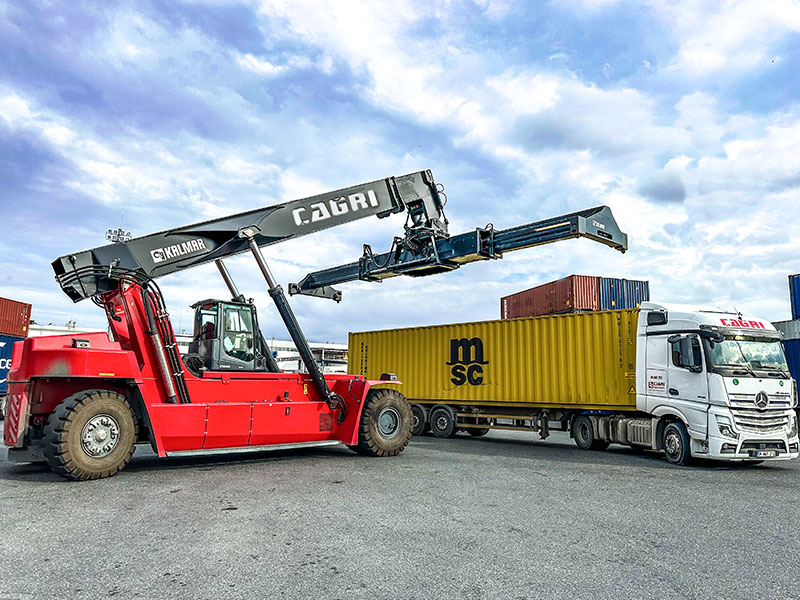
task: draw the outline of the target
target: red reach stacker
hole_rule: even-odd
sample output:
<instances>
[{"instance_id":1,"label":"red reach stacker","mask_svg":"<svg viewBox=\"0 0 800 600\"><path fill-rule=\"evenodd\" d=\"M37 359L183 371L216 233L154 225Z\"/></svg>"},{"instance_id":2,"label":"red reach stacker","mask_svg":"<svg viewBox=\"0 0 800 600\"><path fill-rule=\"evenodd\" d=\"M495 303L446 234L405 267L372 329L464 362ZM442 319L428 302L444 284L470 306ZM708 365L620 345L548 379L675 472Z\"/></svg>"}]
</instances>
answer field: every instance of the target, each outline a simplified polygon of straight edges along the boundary
<instances>
[{"instance_id":1,"label":"red reach stacker","mask_svg":"<svg viewBox=\"0 0 800 600\"><path fill-rule=\"evenodd\" d=\"M410 439L412 416L404 396L392 388L370 389L375 382L356 375L322 375L281 287L276 282L260 248L372 215L380 218L407 211L404 237L396 237L389 252L376 255L367 244L358 262L312 273L290 288L290 293L342 300L333 284L354 280L376 281L399 275L421 276L449 271L473 261L500 258L504 252L583 235L624 252L628 237L620 231L608 207L600 207L505 230L488 227L450 237L443 208L446 198L429 171L421 171L161 232L63 256L52 262L58 284L74 302L89 298L106 312L110 334L102 333L30 338L15 344L9 378L9 405L3 434L10 462L46 461L56 473L77 480L107 477L126 467L137 444L149 443L159 457L341 445L370 456L393 456L402 451ZM244 251L252 253L278 311L309 373L281 373L259 328L256 307L240 293L221 260ZM231 300L206 299L195 304L194 336L187 355L179 354L166 307L155 279L214 260L230 293ZM394 378L387 372L380 384Z\"/></svg>"}]
</instances>

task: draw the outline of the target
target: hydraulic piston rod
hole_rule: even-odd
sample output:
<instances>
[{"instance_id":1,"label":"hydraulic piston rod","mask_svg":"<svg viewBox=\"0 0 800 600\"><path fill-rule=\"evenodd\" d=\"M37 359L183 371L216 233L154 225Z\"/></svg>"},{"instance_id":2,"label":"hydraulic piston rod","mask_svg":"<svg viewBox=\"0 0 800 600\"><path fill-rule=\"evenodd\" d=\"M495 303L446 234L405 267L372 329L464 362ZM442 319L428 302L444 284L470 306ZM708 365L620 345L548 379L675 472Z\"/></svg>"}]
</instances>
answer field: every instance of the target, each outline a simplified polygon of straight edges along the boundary
<instances>
[{"instance_id":1,"label":"hydraulic piston rod","mask_svg":"<svg viewBox=\"0 0 800 600\"><path fill-rule=\"evenodd\" d=\"M239 235L248 242L251 251L268 285L268 293L273 300L280 315L294 343L320 397L325 400L330 409L340 409L339 422L344 418L345 405L342 399L329 388L319 367L314 358L310 347L290 306L281 286L276 281L254 238L258 232L255 226L242 228Z\"/></svg>"}]
</instances>

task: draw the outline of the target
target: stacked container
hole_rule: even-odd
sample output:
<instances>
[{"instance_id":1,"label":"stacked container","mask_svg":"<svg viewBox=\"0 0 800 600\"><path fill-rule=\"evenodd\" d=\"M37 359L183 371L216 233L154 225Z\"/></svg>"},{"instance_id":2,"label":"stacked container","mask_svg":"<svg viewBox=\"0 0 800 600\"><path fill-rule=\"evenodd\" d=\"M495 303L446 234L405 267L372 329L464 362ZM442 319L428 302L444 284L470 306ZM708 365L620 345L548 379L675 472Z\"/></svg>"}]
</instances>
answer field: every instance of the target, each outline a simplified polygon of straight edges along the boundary
<instances>
[{"instance_id":1,"label":"stacked container","mask_svg":"<svg viewBox=\"0 0 800 600\"><path fill-rule=\"evenodd\" d=\"M4 412L4 399L7 389L7 378L10 367L14 343L23 339L27 336L30 321L31 305L29 304L0 297L0 415Z\"/></svg>"},{"instance_id":2,"label":"stacked container","mask_svg":"<svg viewBox=\"0 0 800 600\"><path fill-rule=\"evenodd\" d=\"M566 278L545 284L501 298L501 318L519 318L602 310L613 310L638 308L642 301L649 301L649 283L645 281L589 276L572 275Z\"/></svg>"},{"instance_id":3,"label":"stacked container","mask_svg":"<svg viewBox=\"0 0 800 600\"><path fill-rule=\"evenodd\" d=\"M788 276L790 304L792 320L777 322L773 325L783 334L783 343L790 373L795 380L800 381L800 273Z\"/></svg>"}]
</instances>

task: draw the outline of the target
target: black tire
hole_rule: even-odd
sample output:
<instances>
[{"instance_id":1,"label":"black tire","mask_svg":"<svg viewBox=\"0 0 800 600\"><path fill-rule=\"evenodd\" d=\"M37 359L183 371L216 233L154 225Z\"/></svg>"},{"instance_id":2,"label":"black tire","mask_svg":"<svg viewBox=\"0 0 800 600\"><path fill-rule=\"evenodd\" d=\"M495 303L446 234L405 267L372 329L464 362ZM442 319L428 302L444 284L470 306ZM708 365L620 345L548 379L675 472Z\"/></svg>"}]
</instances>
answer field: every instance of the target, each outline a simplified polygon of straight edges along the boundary
<instances>
[{"instance_id":1,"label":"black tire","mask_svg":"<svg viewBox=\"0 0 800 600\"><path fill-rule=\"evenodd\" d=\"M125 468L134 451L137 434L137 423L131 407L123 395L105 390L89 390L76 393L63 400L49 417L44 430L43 451L50 468L60 475L73 480L87 480L108 477Z\"/></svg>"},{"instance_id":2,"label":"black tire","mask_svg":"<svg viewBox=\"0 0 800 600\"><path fill-rule=\"evenodd\" d=\"M596 439L592 422L586 415L580 415L573 421L572 428L572 434L576 444L580 448L584 450L603 450L607 448L609 443L602 440Z\"/></svg>"},{"instance_id":3,"label":"black tire","mask_svg":"<svg viewBox=\"0 0 800 600\"><path fill-rule=\"evenodd\" d=\"M435 406L430 414L429 421L430 428L433 434L438 438L447 438L455 436L458 430L456 423L454 412L449 407L443 406Z\"/></svg>"},{"instance_id":4,"label":"black tire","mask_svg":"<svg viewBox=\"0 0 800 600\"><path fill-rule=\"evenodd\" d=\"M405 397L399 392L393 389L373 389L368 392L359 427L359 444L350 448L360 454L371 456L394 456L400 453L408 444L411 437L412 419L411 409Z\"/></svg>"},{"instance_id":5,"label":"black tire","mask_svg":"<svg viewBox=\"0 0 800 600\"><path fill-rule=\"evenodd\" d=\"M661 442L667 461L674 465L683 466L689 465L691 461L690 440L686 427L681 422L670 422L663 429Z\"/></svg>"},{"instance_id":6,"label":"black tire","mask_svg":"<svg viewBox=\"0 0 800 600\"><path fill-rule=\"evenodd\" d=\"M491 430L488 428L479 429L473 428L468 428L468 433L473 437L481 437L486 435Z\"/></svg>"},{"instance_id":7,"label":"black tire","mask_svg":"<svg viewBox=\"0 0 800 600\"><path fill-rule=\"evenodd\" d=\"M410 408L412 413L412 436L422 436L430 430L429 425L426 419L426 415L424 410L419 404L412 404Z\"/></svg>"}]
</instances>

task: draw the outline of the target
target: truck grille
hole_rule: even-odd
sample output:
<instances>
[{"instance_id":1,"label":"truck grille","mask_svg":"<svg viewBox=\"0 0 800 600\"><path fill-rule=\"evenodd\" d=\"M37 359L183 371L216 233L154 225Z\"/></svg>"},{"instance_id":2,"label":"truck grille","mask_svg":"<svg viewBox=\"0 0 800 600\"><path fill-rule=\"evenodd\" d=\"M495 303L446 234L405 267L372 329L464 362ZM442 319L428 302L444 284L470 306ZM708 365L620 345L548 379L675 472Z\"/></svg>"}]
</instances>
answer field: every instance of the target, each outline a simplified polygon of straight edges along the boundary
<instances>
[{"instance_id":1,"label":"truck grille","mask_svg":"<svg viewBox=\"0 0 800 600\"><path fill-rule=\"evenodd\" d=\"M761 433L778 431L789 425L789 417L784 410L779 409L775 410L764 410L737 408L731 408L735 424L740 430Z\"/></svg>"}]
</instances>

